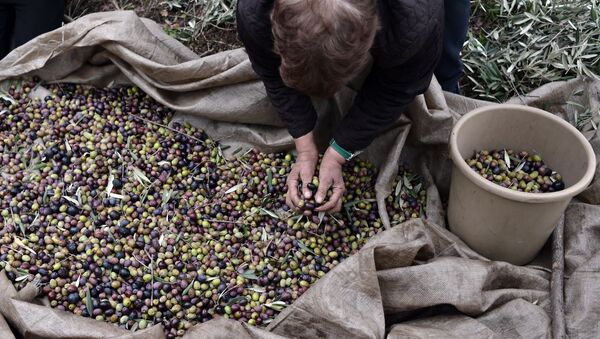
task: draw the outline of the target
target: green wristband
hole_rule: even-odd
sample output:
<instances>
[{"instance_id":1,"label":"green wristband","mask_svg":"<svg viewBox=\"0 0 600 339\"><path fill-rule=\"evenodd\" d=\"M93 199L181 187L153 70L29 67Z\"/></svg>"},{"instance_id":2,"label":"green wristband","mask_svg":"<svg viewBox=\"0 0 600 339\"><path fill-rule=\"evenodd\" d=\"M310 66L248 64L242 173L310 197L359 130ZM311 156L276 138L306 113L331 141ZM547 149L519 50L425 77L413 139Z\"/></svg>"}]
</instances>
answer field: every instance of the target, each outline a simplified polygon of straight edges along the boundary
<instances>
[{"instance_id":1,"label":"green wristband","mask_svg":"<svg viewBox=\"0 0 600 339\"><path fill-rule=\"evenodd\" d=\"M342 147L336 143L336 141L332 138L330 141L329 145L337 152L347 161L353 158L355 154L352 153L346 150Z\"/></svg>"}]
</instances>

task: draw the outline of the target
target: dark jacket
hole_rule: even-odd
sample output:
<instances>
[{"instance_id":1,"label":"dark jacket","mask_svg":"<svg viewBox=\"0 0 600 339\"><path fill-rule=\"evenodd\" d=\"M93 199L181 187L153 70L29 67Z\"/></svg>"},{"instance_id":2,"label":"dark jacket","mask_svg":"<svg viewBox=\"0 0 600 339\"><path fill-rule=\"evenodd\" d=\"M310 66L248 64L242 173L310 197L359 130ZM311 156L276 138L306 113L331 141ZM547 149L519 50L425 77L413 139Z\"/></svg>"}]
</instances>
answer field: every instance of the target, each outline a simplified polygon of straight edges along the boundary
<instances>
[{"instance_id":1,"label":"dark jacket","mask_svg":"<svg viewBox=\"0 0 600 339\"><path fill-rule=\"evenodd\" d=\"M378 0L378 7L381 29L377 34L371 52L373 59L373 66L350 110L335 131L334 138L339 145L352 152L362 149L369 145L375 137L386 129L399 117L406 107L416 96L425 92L429 85L441 53L444 13L442 0ZM293 137L297 138L313 130L316 122L316 114L309 97L292 88L285 86L279 74L280 57L273 51L273 37L271 29L270 13L273 6L273 0L238 0L237 23L239 38L244 44L254 70L262 79L269 97Z\"/></svg>"}]
</instances>

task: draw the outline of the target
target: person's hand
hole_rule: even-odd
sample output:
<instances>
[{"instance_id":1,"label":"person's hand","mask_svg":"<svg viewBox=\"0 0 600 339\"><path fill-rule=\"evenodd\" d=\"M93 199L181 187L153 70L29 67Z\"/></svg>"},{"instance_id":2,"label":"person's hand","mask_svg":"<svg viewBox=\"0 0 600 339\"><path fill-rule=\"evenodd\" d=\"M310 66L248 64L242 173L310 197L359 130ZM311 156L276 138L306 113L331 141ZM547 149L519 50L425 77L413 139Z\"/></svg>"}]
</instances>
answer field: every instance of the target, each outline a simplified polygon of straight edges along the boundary
<instances>
[{"instance_id":1,"label":"person's hand","mask_svg":"<svg viewBox=\"0 0 600 339\"><path fill-rule=\"evenodd\" d=\"M298 189L299 184L301 184L301 189L304 200L312 197L312 191L308 188L308 184L312 182L313 175L318 161L319 154L315 144L312 132L295 140L297 155L296 161L292 167L290 174L288 176L286 184L288 189L286 196L286 204L291 208L295 210L299 209L299 204L302 198Z\"/></svg>"},{"instance_id":2,"label":"person's hand","mask_svg":"<svg viewBox=\"0 0 600 339\"><path fill-rule=\"evenodd\" d=\"M315 210L321 212L319 211L340 212L342 205L342 198L345 191L345 186L342 174L342 166L345 162L345 160L340 154L330 147L329 147L325 153L321 162L319 170L319 184L315 199L318 204L324 203ZM324 202L328 191L331 187L332 191L332 194L328 201Z\"/></svg>"}]
</instances>

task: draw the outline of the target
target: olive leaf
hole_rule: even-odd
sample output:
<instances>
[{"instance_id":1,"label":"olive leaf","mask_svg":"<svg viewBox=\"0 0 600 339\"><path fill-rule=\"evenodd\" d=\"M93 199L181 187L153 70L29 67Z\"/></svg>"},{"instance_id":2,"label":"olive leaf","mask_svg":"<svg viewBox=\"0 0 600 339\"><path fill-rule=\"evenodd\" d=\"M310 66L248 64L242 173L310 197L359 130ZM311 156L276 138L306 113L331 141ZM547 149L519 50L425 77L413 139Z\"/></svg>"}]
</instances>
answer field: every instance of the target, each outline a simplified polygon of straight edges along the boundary
<instances>
[{"instance_id":1,"label":"olive leaf","mask_svg":"<svg viewBox=\"0 0 600 339\"><path fill-rule=\"evenodd\" d=\"M248 290L259 293L265 293L266 291L266 289L261 287L250 287L252 288L247 288Z\"/></svg>"},{"instance_id":2,"label":"olive leaf","mask_svg":"<svg viewBox=\"0 0 600 339\"><path fill-rule=\"evenodd\" d=\"M269 240L269 236L264 227L263 226L261 237L261 241L267 241Z\"/></svg>"},{"instance_id":3,"label":"olive leaf","mask_svg":"<svg viewBox=\"0 0 600 339\"><path fill-rule=\"evenodd\" d=\"M143 186L145 186L144 183L145 182L149 183L150 185L151 181L138 167L133 166L131 167L134 178Z\"/></svg>"},{"instance_id":4,"label":"olive leaf","mask_svg":"<svg viewBox=\"0 0 600 339\"><path fill-rule=\"evenodd\" d=\"M90 290L88 286L86 289L86 307L89 317L92 317L93 311L93 303Z\"/></svg>"},{"instance_id":5,"label":"olive leaf","mask_svg":"<svg viewBox=\"0 0 600 339\"><path fill-rule=\"evenodd\" d=\"M278 215L271 211L261 207L260 210L262 213L270 216L275 219L280 219L280 217Z\"/></svg>"},{"instance_id":6,"label":"olive leaf","mask_svg":"<svg viewBox=\"0 0 600 339\"><path fill-rule=\"evenodd\" d=\"M48 200L48 187L46 187L46 190L45 188L43 196L42 198L42 202L44 205L47 204Z\"/></svg>"},{"instance_id":7,"label":"olive leaf","mask_svg":"<svg viewBox=\"0 0 600 339\"><path fill-rule=\"evenodd\" d=\"M16 271L20 273L22 275L28 275L29 273L28 271L20 268L16 268Z\"/></svg>"},{"instance_id":8,"label":"olive leaf","mask_svg":"<svg viewBox=\"0 0 600 339\"><path fill-rule=\"evenodd\" d=\"M64 196L62 197L76 206L80 206L80 202L78 200L68 196Z\"/></svg>"},{"instance_id":9,"label":"olive leaf","mask_svg":"<svg viewBox=\"0 0 600 339\"><path fill-rule=\"evenodd\" d=\"M243 277L249 280L258 280L259 278L255 273L255 271L253 270L246 270L238 273Z\"/></svg>"},{"instance_id":10,"label":"olive leaf","mask_svg":"<svg viewBox=\"0 0 600 339\"><path fill-rule=\"evenodd\" d=\"M72 150L72 148L67 138L65 136L65 148L67 152L71 152Z\"/></svg>"},{"instance_id":11,"label":"olive leaf","mask_svg":"<svg viewBox=\"0 0 600 339\"><path fill-rule=\"evenodd\" d=\"M395 196L399 196L399 194L400 194L402 190L403 180L398 180L398 182L395 188Z\"/></svg>"},{"instance_id":12,"label":"olive leaf","mask_svg":"<svg viewBox=\"0 0 600 339\"><path fill-rule=\"evenodd\" d=\"M320 226L325 216L325 212L323 211L322 211L318 213L319 223L318 225Z\"/></svg>"},{"instance_id":13,"label":"olive leaf","mask_svg":"<svg viewBox=\"0 0 600 339\"><path fill-rule=\"evenodd\" d=\"M14 214L12 207L10 209L11 217L12 221L19 226L19 228L24 238L26 236L25 231L26 230L24 224L23 225L21 218L17 215L16 217Z\"/></svg>"},{"instance_id":14,"label":"olive leaf","mask_svg":"<svg viewBox=\"0 0 600 339\"><path fill-rule=\"evenodd\" d=\"M193 287L193 285L196 279L196 277L194 277L192 281L189 284L184 290L182 293L183 296L187 295L192 287Z\"/></svg>"},{"instance_id":15,"label":"olive leaf","mask_svg":"<svg viewBox=\"0 0 600 339\"><path fill-rule=\"evenodd\" d=\"M244 187L245 184L243 183L241 183L233 186L224 193L226 195L231 193L237 191L237 189Z\"/></svg>"},{"instance_id":16,"label":"olive leaf","mask_svg":"<svg viewBox=\"0 0 600 339\"><path fill-rule=\"evenodd\" d=\"M353 207L357 204L361 203L376 202L376 199L363 199L361 200L357 200L349 202L343 205L345 208L349 208Z\"/></svg>"},{"instance_id":17,"label":"olive leaf","mask_svg":"<svg viewBox=\"0 0 600 339\"><path fill-rule=\"evenodd\" d=\"M34 171L38 171L46 167L47 164L48 163L39 161L40 159L36 157L37 158L32 159L30 168L29 169L29 170Z\"/></svg>"},{"instance_id":18,"label":"olive leaf","mask_svg":"<svg viewBox=\"0 0 600 339\"><path fill-rule=\"evenodd\" d=\"M125 196L120 194L110 193L109 196L114 198L117 199L124 200L125 198Z\"/></svg>"},{"instance_id":19,"label":"olive leaf","mask_svg":"<svg viewBox=\"0 0 600 339\"><path fill-rule=\"evenodd\" d=\"M4 91L0 91L0 99L2 99L8 102L13 105L16 105L17 103L15 99L8 93Z\"/></svg>"},{"instance_id":20,"label":"olive leaf","mask_svg":"<svg viewBox=\"0 0 600 339\"><path fill-rule=\"evenodd\" d=\"M230 306L234 304L236 304L244 300L247 300L247 298L243 296L238 296L229 300L226 304L226 306Z\"/></svg>"},{"instance_id":21,"label":"olive leaf","mask_svg":"<svg viewBox=\"0 0 600 339\"><path fill-rule=\"evenodd\" d=\"M14 239L14 243L18 246L28 251L33 254L37 254L34 250L23 243L20 239L15 236Z\"/></svg>"},{"instance_id":22,"label":"olive leaf","mask_svg":"<svg viewBox=\"0 0 600 339\"><path fill-rule=\"evenodd\" d=\"M135 322L132 327L131 330L133 332L137 330L139 326L139 322Z\"/></svg>"},{"instance_id":23,"label":"olive leaf","mask_svg":"<svg viewBox=\"0 0 600 339\"><path fill-rule=\"evenodd\" d=\"M232 155L236 155L242 151L244 149L241 147L239 147L235 149L232 153Z\"/></svg>"},{"instance_id":24,"label":"olive leaf","mask_svg":"<svg viewBox=\"0 0 600 339\"><path fill-rule=\"evenodd\" d=\"M406 175L406 173L403 177L404 186L408 189L411 190L413 187L411 183L410 184L410 180Z\"/></svg>"},{"instance_id":25,"label":"olive leaf","mask_svg":"<svg viewBox=\"0 0 600 339\"><path fill-rule=\"evenodd\" d=\"M520 162L516 168L515 168L514 172L519 172L517 171L523 170L521 169L525 166L526 162L524 161L520 161Z\"/></svg>"},{"instance_id":26,"label":"olive leaf","mask_svg":"<svg viewBox=\"0 0 600 339\"><path fill-rule=\"evenodd\" d=\"M165 284L175 284L171 282L166 280L163 278L159 276L154 276L154 279L159 282Z\"/></svg>"},{"instance_id":27,"label":"olive leaf","mask_svg":"<svg viewBox=\"0 0 600 339\"><path fill-rule=\"evenodd\" d=\"M279 312L281 311L289 305L282 301L275 301L275 302L264 304L264 306L272 309Z\"/></svg>"},{"instance_id":28,"label":"olive leaf","mask_svg":"<svg viewBox=\"0 0 600 339\"><path fill-rule=\"evenodd\" d=\"M16 278L15 280L16 282L20 282L26 280L29 276L29 274L25 275L22 275Z\"/></svg>"},{"instance_id":29,"label":"olive leaf","mask_svg":"<svg viewBox=\"0 0 600 339\"><path fill-rule=\"evenodd\" d=\"M506 165L510 170L511 165L511 161L507 151L506 150L505 148L504 150L504 160L506 164Z\"/></svg>"},{"instance_id":30,"label":"olive leaf","mask_svg":"<svg viewBox=\"0 0 600 339\"><path fill-rule=\"evenodd\" d=\"M37 212L35 217L34 218L34 219L31 223L31 225L35 225L35 224L38 219L40 215L39 212Z\"/></svg>"},{"instance_id":31,"label":"olive leaf","mask_svg":"<svg viewBox=\"0 0 600 339\"><path fill-rule=\"evenodd\" d=\"M94 135L86 131L84 131L83 134L84 137L90 141L94 141L95 139Z\"/></svg>"},{"instance_id":32,"label":"olive leaf","mask_svg":"<svg viewBox=\"0 0 600 339\"><path fill-rule=\"evenodd\" d=\"M115 178L114 177L113 173L112 175L112 170L111 170L108 181L106 189L106 194L109 195L111 194L114 183L113 183Z\"/></svg>"},{"instance_id":33,"label":"olive leaf","mask_svg":"<svg viewBox=\"0 0 600 339\"><path fill-rule=\"evenodd\" d=\"M350 212L350 208L346 206L344 206L344 210L348 220L350 223L353 219L352 216Z\"/></svg>"},{"instance_id":34,"label":"olive leaf","mask_svg":"<svg viewBox=\"0 0 600 339\"><path fill-rule=\"evenodd\" d=\"M268 168L267 171L267 182L269 193L272 189L272 182L273 176L272 172L270 168Z\"/></svg>"},{"instance_id":35,"label":"olive leaf","mask_svg":"<svg viewBox=\"0 0 600 339\"><path fill-rule=\"evenodd\" d=\"M162 194L162 201L161 206L163 207L167 204L168 204L171 199L176 193L176 191L169 190L165 190Z\"/></svg>"},{"instance_id":36,"label":"olive leaf","mask_svg":"<svg viewBox=\"0 0 600 339\"><path fill-rule=\"evenodd\" d=\"M316 256L316 253L311 249L305 245L302 241L298 239L297 241L300 248L301 249Z\"/></svg>"}]
</instances>

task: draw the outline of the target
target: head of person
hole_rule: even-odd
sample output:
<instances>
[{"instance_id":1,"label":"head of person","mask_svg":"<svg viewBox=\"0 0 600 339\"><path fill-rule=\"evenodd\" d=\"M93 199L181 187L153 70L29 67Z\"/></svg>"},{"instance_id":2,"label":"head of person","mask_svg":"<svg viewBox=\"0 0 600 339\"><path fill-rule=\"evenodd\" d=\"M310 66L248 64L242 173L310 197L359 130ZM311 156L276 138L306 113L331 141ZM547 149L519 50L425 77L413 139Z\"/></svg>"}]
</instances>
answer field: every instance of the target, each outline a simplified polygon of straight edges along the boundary
<instances>
[{"instance_id":1,"label":"head of person","mask_svg":"<svg viewBox=\"0 0 600 339\"><path fill-rule=\"evenodd\" d=\"M284 83L289 86L309 95L324 98L329 97L344 86L359 71L367 64L370 50L378 27L377 4L376 0L275 0L271 18L275 52L281 57L280 74Z\"/></svg>"}]
</instances>

